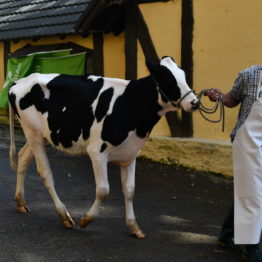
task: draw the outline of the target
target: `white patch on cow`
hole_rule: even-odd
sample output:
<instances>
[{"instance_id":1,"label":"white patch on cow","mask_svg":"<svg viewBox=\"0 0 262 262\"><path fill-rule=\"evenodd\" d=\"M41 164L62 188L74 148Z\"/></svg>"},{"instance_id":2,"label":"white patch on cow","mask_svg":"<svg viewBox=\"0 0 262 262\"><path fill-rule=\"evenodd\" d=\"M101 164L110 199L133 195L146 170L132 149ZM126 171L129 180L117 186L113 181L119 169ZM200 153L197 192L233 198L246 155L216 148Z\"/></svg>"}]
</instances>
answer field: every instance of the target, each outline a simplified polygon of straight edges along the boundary
<instances>
[{"instance_id":1,"label":"white patch on cow","mask_svg":"<svg viewBox=\"0 0 262 262\"><path fill-rule=\"evenodd\" d=\"M109 161L116 163L123 166L128 165L135 160L136 157L141 148L145 143L147 139L147 137L142 139L137 136L135 131L130 131L127 138L119 145L115 147L112 147L109 149L108 160Z\"/></svg>"},{"instance_id":2,"label":"white patch on cow","mask_svg":"<svg viewBox=\"0 0 262 262\"><path fill-rule=\"evenodd\" d=\"M177 82L178 86L180 89L181 93L181 97L183 97L190 89L186 81L185 74L183 70L179 68L175 62L169 57L166 57L159 63L163 66L167 67L170 72L171 70L171 72L175 78Z\"/></svg>"},{"instance_id":3,"label":"white patch on cow","mask_svg":"<svg viewBox=\"0 0 262 262\"><path fill-rule=\"evenodd\" d=\"M49 98L50 94L49 88L48 90L46 87L47 83L59 75L60 74L44 74L34 73L29 76L28 77L17 80L16 83L18 85L15 85L11 87L9 92L14 94L18 97L21 98L31 91L32 87L36 84L40 84L40 86L41 86L45 96L45 98Z\"/></svg>"},{"instance_id":4,"label":"white patch on cow","mask_svg":"<svg viewBox=\"0 0 262 262\"><path fill-rule=\"evenodd\" d=\"M172 73L176 80L181 93L181 97L182 97L188 93L191 90L188 85L186 81L186 79L184 71L178 67L176 63L169 57L165 57L167 58L162 59L160 63L160 65L164 66ZM192 106L191 102L193 101L197 101L198 100L194 93L190 93L182 100L181 105L182 106L184 110L189 111L191 111L190 110Z\"/></svg>"},{"instance_id":5,"label":"white patch on cow","mask_svg":"<svg viewBox=\"0 0 262 262\"><path fill-rule=\"evenodd\" d=\"M66 111L66 107L63 107L62 112L65 112Z\"/></svg>"},{"instance_id":6,"label":"white patch on cow","mask_svg":"<svg viewBox=\"0 0 262 262\"><path fill-rule=\"evenodd\" d=\"M100 76L90 75L86 78L89 79L95 82L96 81L102 77Z\"/></svg>"},{"instance_id":7,"label":"white patch on cow","mask_svg":"<svg viewBox=\"0 0 262 262\"><path fill-rule=\"evenodd\" d=\"M23 122L24 126L26 126L36 131L41 130L42 128L42 120L43 118L41 113L36 110L35 109L35 108L31 106L26 109L19 112L21 118L23 118Z\"/></svg>"},{"instance_id":8,"label":"white patch on cow","mask_svg":"<svg viewBox=\"0 0 262 262\"><path fill-rule=\"evenodd\" d=\"M95 114L95 110L97 106L100 95L106 90L113 87L114 89L113 97L111 99L108 111L107 110L107 115L110 115L112 112L115 101L119 96L123 94L126 88L126 87L130 81L116 78L108 78L104 77L104 84L99 93L97 98L94 101L92 105L93 114ZM92 77L93 79L93 76Z\"/></svg>"},{"instance_id":9,"label":"white patch on cow","mask_svg":"<svg viewBox=\"0 0 262 262\"><path fill-rule=\"evenodd\" d=\"M130 81L129 80L125 80L116 78L105 78L105 81L109 87L114 87L114 93L110 103L109 109L107 113L109 116L112 113L113 109L113 107L117 98L123 94L127 86Z\"/></svg>"},{"instance_id":10,"label":"white patch on cow","mask_svg":"<svg viewBox=\"0 0 262 262\"><path fill-rule=\"evenodd\" d=\"M141 147L146 143L147 137L142 139L137 136L135 131L130 131L127 137L121 144L117 146L113 146L107 143L108 147L104 153L107 154L108 161L116 163L121 166L127 165L134 161ZM90 135L89 139L90 143L88 142L87 148L87 152L89 153L99 152L101 148L97 146L102 144L104 142L101 138L101 134L104 120L99 122L99 123L95 120L90 130Z\"/></svg>"},{"instance_id":11,"label":"white patch on cow","mask_svg":"<svg viewBox=\"0 0 262 262\"><path fill-rule=\"evenodd\" d=\"M163 106L162 107L162 110L158 111L158 115L161 117L162 117L168 112L173 111L177 111L178 109L179 108L172 106L174 105L167 103L169 104L164 103L162 100L160 93L158 95L158 101L159 105Z\"/></svg>"}]
</instances>

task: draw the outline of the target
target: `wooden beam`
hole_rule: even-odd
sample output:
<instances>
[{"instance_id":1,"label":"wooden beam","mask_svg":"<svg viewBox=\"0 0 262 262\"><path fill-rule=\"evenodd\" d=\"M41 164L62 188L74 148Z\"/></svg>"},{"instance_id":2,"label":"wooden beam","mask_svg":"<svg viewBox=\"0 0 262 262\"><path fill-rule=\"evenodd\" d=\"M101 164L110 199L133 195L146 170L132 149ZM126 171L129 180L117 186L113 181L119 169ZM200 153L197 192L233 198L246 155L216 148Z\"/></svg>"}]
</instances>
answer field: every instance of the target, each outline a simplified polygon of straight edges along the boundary
<instances>
[{"instance_id":1,"label":"wooden beam","mask_svg":"<svg viewBox=\"0 0 262 262\"><path fill-rule=\"evenodd\" d=\"M137 7L135 1L130 1L126 4L125 9L125 71L125 78L128 79L132 80L133 79L137 79L137 22L136 9Z\"/></svg>"},{"instance_id":2,"label":"wooden beam","mask_svg":"<svg viewBox=\"0 0 262 262\"><path fill-rule=\"evenodd\" d=\"M103 51L103 33L93 33L93 41L94 49L93 66L94 74L102 76L104 75L104 68Z\"/></svg>"},{"instance_id":3,"label":"wooden beam","mask_svg":"<svg viewBox=\"0 0 262 262\"><path fill-rule=\"evenodd\" d=\"M144 54L146 59L150 60L153 63L159 63L160 60L158 56L155 48L147 25L139 8L137 6L137 33L138 39L142 48Z\"/></svg>"},{"instance_id":4,"label":"wooden beam","mask_svg":"<svg viewBox=\"0 0 262 262\"><path fill-rule=\"evenodd\" d=\"M194 25L193 10L193 0L182 0L182 23L181 21L182 27L181 60L181 68L185 71L186 75L187 82L192 89L193 87L193 49L192 45L193 41L193 29ZM182 110L182 137L193 137L193 128L192 113L188 113Z\"/></svg>"},{"instance_id":5,"label":"wooden beam","mask_svg":"<svg viewBox=\"0 0 262 262\"><path fill-rule=\"evenodd\" d=\"M150 3L161 2L167 2L172 0L138 0L138 4Z\"/></svg>"},{"instance_id":6,"label":"wooden beam","mask_svg":"<svg viewBox=\"0 0 262 262\"><path fill-rule=\"evenodd\" d=\"M137 11L137 15L138 19L137 23L138 27L138 38L140 42L143 51L146 59L147 59L154 63L159 63L160 60L158 56L152 40L150 34L149 30L141 12L138 7ZM176 137L184 136L182 135L181 120L176 112L168 112L170 113L166 114L166 119L170 129L171 136Z\"/></svg>"},{"instance_id":7,"label":"wooden beam","mask_svg":"<svg viewBox=\"0 0 262 262\"><path fill-rule=\"evenodd\" d=\"M6 77L7 73L7 65L8 57L10 53L10 41L4 41L4 77Z\"/></svg>"}]
</instances>

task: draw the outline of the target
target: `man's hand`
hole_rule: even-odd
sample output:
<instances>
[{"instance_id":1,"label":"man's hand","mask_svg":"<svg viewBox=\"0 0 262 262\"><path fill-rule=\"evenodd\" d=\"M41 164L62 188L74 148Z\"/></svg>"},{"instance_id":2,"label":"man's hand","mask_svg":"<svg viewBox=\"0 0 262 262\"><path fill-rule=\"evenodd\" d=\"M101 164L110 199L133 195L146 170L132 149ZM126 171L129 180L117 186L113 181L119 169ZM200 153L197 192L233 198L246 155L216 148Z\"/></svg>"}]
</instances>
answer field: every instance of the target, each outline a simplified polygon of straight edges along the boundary
<instances>
[{"instance_id":1,"label":"man's hand","mask_svg":"<svg viewBox=\"0 0 262 262\"><path fill-rule=\"evenodd\" d=\"M222 96L222 92L218 89L217 88L214 88L210 89L203 95L207 96L208 96L208 97L212 102L216 102L217 101L219 96Z\"/></svg>"},{"instance_id":2,"label":"man's hand","mask_svg":"<svg viewBox=\"0 0 262 262\"><path fill-rule=\"evenodd\" d=\"M210 89L204 94L206 97L207 95L210 100L210 101L214 102L218 101L218 97L220 96L225 106L231 108L237 106L239 103L230 93L224 94L219 90L221 89L214 88L212 89Z\"/></svg>"}]
</instances>

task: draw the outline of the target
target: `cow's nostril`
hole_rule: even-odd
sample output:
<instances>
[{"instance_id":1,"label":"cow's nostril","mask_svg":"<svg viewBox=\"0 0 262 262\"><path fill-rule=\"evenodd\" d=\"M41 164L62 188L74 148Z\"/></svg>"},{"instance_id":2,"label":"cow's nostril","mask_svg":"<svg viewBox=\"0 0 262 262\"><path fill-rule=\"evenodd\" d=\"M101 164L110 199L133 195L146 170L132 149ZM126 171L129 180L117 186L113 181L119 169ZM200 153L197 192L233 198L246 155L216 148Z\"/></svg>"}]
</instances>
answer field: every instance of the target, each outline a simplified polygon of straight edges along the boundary
<instances>
[{"instance_id":1,"label":"cow's nostril","mask_svg":"<svg viewBox=\"0 0 262 262\"><path fill-rule=\"evenodd\" d=\"M192 107L193 110L197 110L199 107L200 106L200 102L198 101L193 100L191 103Z\"/></svg>"}]
</instances>

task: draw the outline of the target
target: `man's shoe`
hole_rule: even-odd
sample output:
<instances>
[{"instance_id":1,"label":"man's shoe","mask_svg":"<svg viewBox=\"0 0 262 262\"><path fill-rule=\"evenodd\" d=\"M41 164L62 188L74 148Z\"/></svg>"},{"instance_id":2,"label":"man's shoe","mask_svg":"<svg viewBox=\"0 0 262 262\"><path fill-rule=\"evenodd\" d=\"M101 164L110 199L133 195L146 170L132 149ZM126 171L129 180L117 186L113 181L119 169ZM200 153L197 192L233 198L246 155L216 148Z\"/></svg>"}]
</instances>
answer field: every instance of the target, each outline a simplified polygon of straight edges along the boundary
<instances>
[{"instance_id":1,"label":"man's shoe","mask_svg":"<svg viewBox=\"0 0 262 262\"><path fill-rule=\"evenodd\" d=\"M246 261L251 262L262 262L262 254L260 250L258 245L246 245L245 247L246 251L246 255L244 256L246 260ZM253 246L255 247L252 247Z\"/></svg>"},{"instance_id":2,"label":"man's shoe","mask_svg":"<svg viewBox=\"0 0 262 262\"><path fill-rule=\"evenodd\" d=\"M243 258L247 258L247 252L244 245L238 245L234 244L234 242L233 238L225 239L219 238L217 243L218 245L219 246L224 248L230 252L231 252Z\"/></svg>"}]
</instances>

